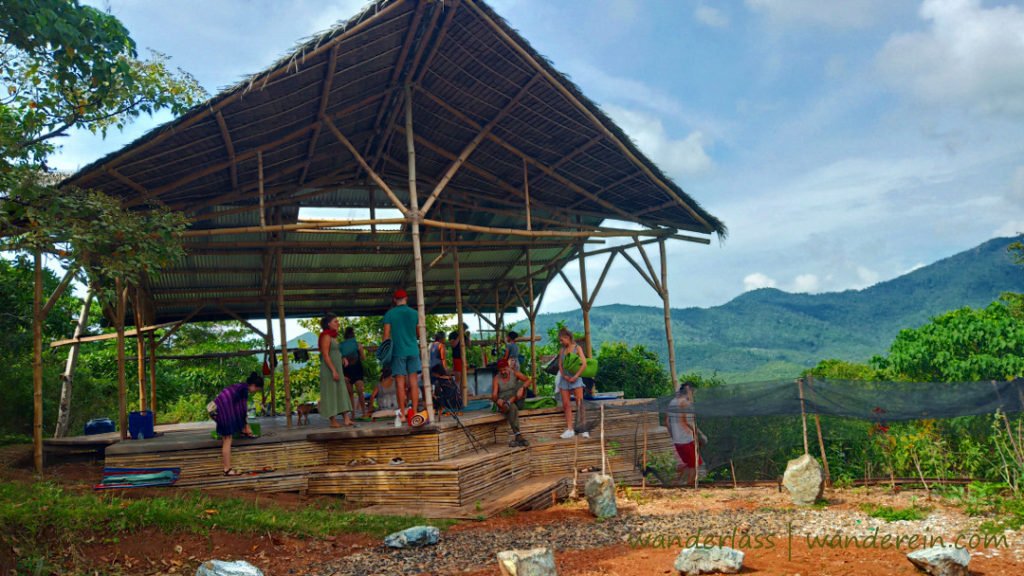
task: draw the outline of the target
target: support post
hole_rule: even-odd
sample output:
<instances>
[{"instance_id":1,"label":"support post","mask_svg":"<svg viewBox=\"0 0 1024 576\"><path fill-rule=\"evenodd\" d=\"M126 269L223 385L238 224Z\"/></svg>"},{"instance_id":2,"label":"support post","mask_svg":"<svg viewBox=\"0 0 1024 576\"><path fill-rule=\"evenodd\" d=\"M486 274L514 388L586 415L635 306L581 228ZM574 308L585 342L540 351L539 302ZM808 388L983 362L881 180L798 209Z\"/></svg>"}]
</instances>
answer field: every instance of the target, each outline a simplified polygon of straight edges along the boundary
<instances>
[{"instance_id":1,"label":"support post","mask_svg":"<svg viewBox=\"0 0 1024 576\"><path fill-rule=\"evenodd\" d=\"M281 348L282 355L281 359L283 375L285 408L287 427L291 427L292 423L289 362L288 355L284 290L283 267L283 251L278 250L278 255L277 278L277 295L280 333L280 337L282 341Z\"/></svg>"},{"instance_id":2,"label":"support post","mask_svg":"<svg viewBox=\"0 0 1024 576\"><path fill-rule=\"evenodd\" d=\"M264 171L262 150L257 151L258 177L258 184L259 206L260 213L259 215L260 227L266 228L265 211Z\"/></svg>"},{"instance_id":3,"label":"support post","mask_svg":"<svg viewBox=\"0 0 1024 576\"><path fill-rule=\"evenodd\" d=\"M798 388L798 392L800 401L802 421L803 439L805 454L809 454L809 446L807 424L807 417L806 413L804 392L803 385L803 379L799 377L796 381Z\"/></svg>"},{"instance_id":4,"label":"support post","mask_svg":"<svg viewBox=\"0 0 1024 576\"><path fill-rule=\"evenodd\" d=\"M580 295L583 317L586 357L593 357L590 320L590 312L591 302L589 298L584 251L584 247L581 243L578 248L579 252L579 261L581 285L580 286L581 291Z\"/></svg>"},{"instance_id":5,"label":"support post","mask_svg":"<svg viewBox=\"0 0 1024 576\"><path fill-rule=\"evenodd\" d=\"M145 368L145 346L143 334L140 332L143 325L141 306L141 294L140 289L136 287L134 296L134 314L136 330L136 347L137 369L139 396L139 411L146 411Z\"/></svg>"},{"instance_id":6,"label":"support post","mask_svg":"<svg viewBox=\"0 0 1024 576\"><path fill-rule=\"evenodd\" d=\"M156 413L157 409L156 394L156 350L154 333L150 332L148 336L149 344L149 350L150 360L149 365L150 387L150 402L149 409L153 412L154 424L156 421Z\"/></svg>"},{"instance_id":7,"label":"support post","mask_svg":"<svg viewBox=\"0 0 1024 576\"><path fill-rule=\"evenodd\" d=\"M407 145L408 173L408 182L410 201L411 230L413 243L415 280L416 284L418 320L418 335L420 350L424 388L425 403L429 422L435 422L432 394L432 387L428 368L429 362L425 321L425 303L422 254L420 239L420 223L422 216L419 211L416 184L416 168L412 110L412 88L408 82L405 86L405 129Z\"/></svg>"},{"instance_id":8,"label":"support post","mask_svg":"<svg viewBox=\"0 0 1024 576\"><path fill-rule=\"evenodd\" d=\"M265 312L267 328L265 336L265 345L266 347L265 360L270 369L269 380L270 378L270 396L271 416L276 416L276 394L275 390L276 370L276 355L273 337L273 328L271 307L271 303L268 299L265 303ZM266 394L264 393L262 400L266 405Z\"/></svg>"},{"instance_id":9,"label":"support post","mask_svg":"<svg viewBox=\"0 0 1024 576\"><path fill-rule=\"evenodd\" d=\"M671 314L667 275L667 253L664 239L659 240L659 246L661 262L661 276L660 285L663 302L666 336L668 348L668 357L672 383L674 390L678 391L679 387L676 359L671 323ZM638 244L639 249L643 255L643 247Z\"/></svg>"},{"instance_id":10,"label":"support post","mask_svg":"<svg viewBox=\"0 0 1024 576\"><path fill-rule=\"evenodd\" d=\"M121 440L126 440L128 436L128 425L126 391L125 358L125 333L124 322L126 303L126 289L122 288L122 280L118 277L115 281L116 307L116 317L115 321L117 334L116 346L117 362L117 372L119 407L119 427Z\"/></svg>"},{"instance_id":11,"label":"support post","mask_svg":"<svg viewBox=\"0 0 1024 576\"><path fill-rule=\"evenodd\" d=\"M455 291L458 329L459 347L461 359L460 366L460 376L462 387L463 406L468 405L468 372L464 324L464 319L461 286L461 277L458 248L456 245L453 249L453 257L455 280Z\"/></svg>"},{"instance_id":12,"label":"support post","mask_svg":"<svg viewBox=\"0 0 1024 576\"><path fill-rule=\"evenodd\" d=\"M70 407L72 395L74 373L79 355L80 343L76 342L70 346L64 372L61 377L62 387L56 427L53 438L61 438L66 437L70 421ZM88 316L94 292L90 289L87 294L81 310L74 334L75 339L79 339L88 325Z\"/></svg>"},{"instance_id":13,"label":"support post","mask_svg":"<svg viewBox=\"0 0 1024 576\"><path fill-rule=\"evenodd\" d=\"M42 395L42 324L43 288L42 255L38 248L34 254L33 324L33 456L35 469L37 474L42 474L43 468L42 433L43 410Z\"/></svg>"},{"instance_id":14,"label":"support post","mask_svg":"<svg viewBox=\"0 0 1024 576\"><path fill-rule=\"evenodd\" d=\"M529 305L527 312L530 325L530 349L532 389L537 392L537 383L536 333L536 325L537 307L535 301L531 249L525 247L526 255L527 277ZM524 197L525 201L527 230L532 231L532 213L529 189L528 163L523 158Z\"/></svg>"}]
</instances>

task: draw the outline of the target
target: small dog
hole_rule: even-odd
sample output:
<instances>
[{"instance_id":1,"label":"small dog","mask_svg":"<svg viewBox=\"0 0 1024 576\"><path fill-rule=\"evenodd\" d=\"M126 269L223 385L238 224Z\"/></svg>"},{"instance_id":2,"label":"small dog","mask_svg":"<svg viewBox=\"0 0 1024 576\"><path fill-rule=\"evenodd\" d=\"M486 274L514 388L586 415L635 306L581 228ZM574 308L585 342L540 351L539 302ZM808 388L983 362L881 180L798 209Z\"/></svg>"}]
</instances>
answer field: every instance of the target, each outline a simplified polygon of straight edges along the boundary
<instances>
[{"instance_id":1,"label":"small dog","mask_svg":"<svg viewBox=\"0 0 1024 576\"><path fill-rule=\"evenodd\" d=\"M298 425L309 424L309 414L314 413L318 413L318 402L309 402L298 405L296 410L298 417Z\"/></svg>"}]
</instances>

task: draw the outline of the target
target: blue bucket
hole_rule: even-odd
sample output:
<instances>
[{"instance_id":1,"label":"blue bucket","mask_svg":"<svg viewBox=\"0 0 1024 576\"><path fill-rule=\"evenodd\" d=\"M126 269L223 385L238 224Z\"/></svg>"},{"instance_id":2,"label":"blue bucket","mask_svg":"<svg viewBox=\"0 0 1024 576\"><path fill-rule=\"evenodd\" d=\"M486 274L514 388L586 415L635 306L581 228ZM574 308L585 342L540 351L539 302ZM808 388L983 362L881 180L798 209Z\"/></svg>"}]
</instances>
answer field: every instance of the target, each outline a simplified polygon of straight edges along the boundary
<instances>
[{"instance_id":1,"label":"blue bucket","mask_svg":"<svg viewBox=\"0 0 1024 576\"><path fill-rule=\"evenodd\" d=\"M134 411L129 413L129 436L133 439L145 439L155 437L154 424L154 415L152 411Z\"/></svg>"}]
</instances>

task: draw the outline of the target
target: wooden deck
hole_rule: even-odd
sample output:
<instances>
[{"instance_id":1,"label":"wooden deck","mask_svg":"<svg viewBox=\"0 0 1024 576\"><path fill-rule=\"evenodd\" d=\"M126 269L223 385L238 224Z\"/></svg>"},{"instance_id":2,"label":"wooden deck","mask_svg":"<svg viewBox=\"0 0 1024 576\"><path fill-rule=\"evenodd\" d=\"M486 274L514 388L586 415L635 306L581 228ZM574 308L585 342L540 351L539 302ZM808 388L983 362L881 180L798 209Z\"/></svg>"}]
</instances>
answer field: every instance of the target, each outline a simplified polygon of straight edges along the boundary
<instances>
[{"instance_id":1,"label":"wooden deck","mask_svg":"<svg viewBox=\"0 0 1024 576\"><path fill-rule=\"evenodd\" d=\"M232 455L234 468L248 473L238 477L223 477L219 441L211 437L213 422L189 424L152 439L115 442L105 447L106 466L127 468L176 467L182 469L178 486L211 489L248 488L264 492L294 491L322 495L338 495L365 505L367 512L461 518L487 517L509 508L526 509L548 506L568 495L574 480L582 484L589 473L580 470L601 470L601 455L597 407L588 408L592 439L560 440L565 418L559 408L520 412L520 423L530 447L508 447L510 430L502 415L484 411L464 413L460 429L450 416L420 428L394 428L392 421L360 422L358 427L333 429L314 414L309 425L287 427L283 418L261 418L262 437L234 441ZM617 482L639 484L644 430L646 425L648 453L673 449L666 429L657 425L656 414L606 410L605 443L610 469ZM482 450L475 449L467 434L471 434Z\"/></svg>"}]
</instances>

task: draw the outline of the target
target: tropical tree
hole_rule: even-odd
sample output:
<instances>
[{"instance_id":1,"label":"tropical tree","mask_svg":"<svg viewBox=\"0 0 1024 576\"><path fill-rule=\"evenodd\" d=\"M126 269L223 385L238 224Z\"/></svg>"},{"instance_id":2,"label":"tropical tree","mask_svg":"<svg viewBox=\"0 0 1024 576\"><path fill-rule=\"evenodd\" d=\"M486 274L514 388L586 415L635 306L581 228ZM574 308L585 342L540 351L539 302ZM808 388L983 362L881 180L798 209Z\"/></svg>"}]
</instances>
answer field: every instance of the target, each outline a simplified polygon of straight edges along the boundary
<instances>
[{"instance_id":1,"label":"tropical tree","mask_svg":"<svg viewBox=\"0 0 1024 576\"><path fill-rule=\"evenodd\" d=\"M983 309L962 308L937 317L920 328L902 330L893 342L888 356L872 358L872 365L888 374L889 379L925 382L957 382L995 379L1001 380L1024 376L1024 319L1015 315L1006 301L997 301Z\"/></svg>"},{"instance_id":2,"label":"tropical tree","mask_svg":"<svg viewBox=\"0 0 1024 576\"><path fill-rule=\"evenodd\" d=\"M3 249L34 254L35 281L33 311L34 417L35 465L42 470L42 321L81 267L88 268L97 285L109 286L108 280L115 280L119 317L123 318L125 296L121 284L152 272L163 262L181 253L180 242L168 242L185 226L182 217L162 212L144 220L124 211L116 200L88 191L58 190L55 176L50 174L45 160L54 150L54 139L68 134L70 129L83 129L105 135L110 126L120 128L137 116L165 108L180 114L205 94L191 76L168 72L163 56L151 61L138 60L134 43L123 25L114 17L72 0L8 0L0 6L0 189L0 237ZM43 302L43 254L57 255L66 266L66 276L45 303ZM123 367L123 319L119 322L120 362Z\"/></svg>"}]
</instances>

